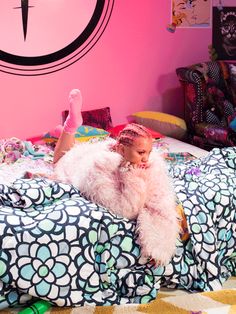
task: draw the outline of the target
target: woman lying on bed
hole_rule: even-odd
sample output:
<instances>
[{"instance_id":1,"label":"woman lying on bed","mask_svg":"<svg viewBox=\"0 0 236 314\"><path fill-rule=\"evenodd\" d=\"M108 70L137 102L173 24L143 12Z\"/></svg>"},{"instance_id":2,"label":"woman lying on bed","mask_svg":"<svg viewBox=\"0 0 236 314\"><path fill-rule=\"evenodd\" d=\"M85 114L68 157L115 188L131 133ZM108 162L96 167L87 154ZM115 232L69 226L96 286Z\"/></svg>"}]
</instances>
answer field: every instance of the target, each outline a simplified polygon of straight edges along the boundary
<instances>
[{"instance_id":1,"label":"woman lying on bed","mask_svg":"<svg viewBox=\"0 0 236 314\"><path fill-rule=\"evenodd\" d=\"M220 289L222 285L230 276L235 275L236 261L236 147L214 149L205 157L185 162L168 164L168 172L172 178L170 182L163 160L151 150L151 139L149 133L142 126L130 124L121 132L117 140L110 140L97 143L74 145L74 131L81 122L81 99L80 92L76 90L70 93L70 113L55 152L55 173L56 181L45 178L35 178L31 179L19 178L10 185L2 183L0 187L1 214L0 219L1 248L0 253L1 268L0 281L1 292L0 309L22 303L33 297L45 299L59 306L106 305L130 303L147 303L155 298L161 286L184 288L189 291L206 291ZM187 238L182 236L178 240L178 222L175 210L175 198L186 219ZM156 263L165 264L170 260L166 266L154 267L146 256L154 258ZM84 198L73 185L77 186L86 197L108 208L103 208ZM145 259L140 258L140 246ZM136 220L122 219L122 215ZM65 184L57 181L66 181L73 184ZM118 213L118 217L108 211Z\"/></svg>"},{"instance_id":2,"label":"woman lying on bed","mask_svg":"<svg viewBox=\"0 0 236 314\"><path fill-rule=\"evenodd\" d=\"M145 127L137 124L129 124L120 133L116 141L110 140L102 142L74 145L74 134L76 130L82 123L81 109L82 103L82 98L79 90L72 90L69 97L70 109L54 153L54 161L55 165L54 172L55 179L71 184L78 188L85 197L96 203L105 207L117 215L131 219L137 219L137 230L143 256L152 257L157 264L165 265L169 262L175 251L179 228L176 210L175 195L164 161L157 153L152 152L152 136Z\"/></svg>"}]
</instances>

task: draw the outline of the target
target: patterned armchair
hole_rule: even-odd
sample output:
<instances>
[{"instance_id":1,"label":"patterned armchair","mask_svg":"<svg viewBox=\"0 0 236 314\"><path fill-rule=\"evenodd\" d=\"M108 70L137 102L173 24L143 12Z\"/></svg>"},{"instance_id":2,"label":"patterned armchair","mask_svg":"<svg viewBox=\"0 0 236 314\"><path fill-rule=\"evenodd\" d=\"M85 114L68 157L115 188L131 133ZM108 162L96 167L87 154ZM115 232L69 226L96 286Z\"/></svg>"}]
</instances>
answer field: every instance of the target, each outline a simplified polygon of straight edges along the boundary
<instances>
[{"instance_id":1,"label":"patterned armchair","mask_svg":"<svg viewBox=\"0 0 236 314\"><path fill-rule=\"evenodd\" d=\"M223 61L210 61L186 67L177 68L176 72L183 89L184 95L185 115L185 119L188 129L190 143L208 150L215 147L236 146L236 64L231 63L227 63Z\"/></svg>"}]
</instances>

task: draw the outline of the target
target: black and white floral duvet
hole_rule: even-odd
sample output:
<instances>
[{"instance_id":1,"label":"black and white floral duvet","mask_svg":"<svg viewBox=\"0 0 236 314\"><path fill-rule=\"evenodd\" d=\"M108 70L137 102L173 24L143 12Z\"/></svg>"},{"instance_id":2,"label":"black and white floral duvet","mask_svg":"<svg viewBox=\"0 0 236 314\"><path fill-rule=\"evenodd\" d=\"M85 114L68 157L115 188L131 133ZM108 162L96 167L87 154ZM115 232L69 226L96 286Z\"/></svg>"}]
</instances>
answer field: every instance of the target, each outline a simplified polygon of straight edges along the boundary
<instances>
[{"instance_id":1,"label":"black and white floral duvet","mask_svg":"<svg viewBox=\"0 0 236 314\"><path fill-rule=\"evenodd\" d=\"M176 253L168 267L155 267L152 262L140 258L140 250L137 241L135 221L131 221L113 215L106 210L83 198L78 190L72 186L41 178L31 179L17 179L11 184L0 184L0 293L0 309L24 303L34 298L42 298L60 306L78 306L86 304L106 305L128 303L146 303L155 298L161 286L178 287L193 291L197 291L218 289L227 278L235 273L236 255L236 148L227 148L222 150L215 149L205 157L179 164L170 164L170 173L174 180L177 197L184 210L188 225L189 237L184 240L178 240Z\"/></svg>"}]
</instances>

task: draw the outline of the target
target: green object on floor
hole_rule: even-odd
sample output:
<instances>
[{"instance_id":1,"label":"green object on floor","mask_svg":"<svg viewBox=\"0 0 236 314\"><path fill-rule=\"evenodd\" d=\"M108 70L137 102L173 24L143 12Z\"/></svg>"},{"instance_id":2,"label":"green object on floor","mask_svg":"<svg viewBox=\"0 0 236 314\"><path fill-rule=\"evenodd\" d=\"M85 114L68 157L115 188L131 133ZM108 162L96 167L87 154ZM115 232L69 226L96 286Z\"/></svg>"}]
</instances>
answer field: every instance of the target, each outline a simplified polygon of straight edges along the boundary
<instances>
[{"instance_id":1,"label":"green object on floor","mask_svg":"<svg viewBox=\"0 0 236 314\"><path fill-rule=\"evenodd\" d=\"M49 302L42 300L36 302L30 306L20 311L18 314L43 314L52 306Z\"/></svg>"}]
</instances>

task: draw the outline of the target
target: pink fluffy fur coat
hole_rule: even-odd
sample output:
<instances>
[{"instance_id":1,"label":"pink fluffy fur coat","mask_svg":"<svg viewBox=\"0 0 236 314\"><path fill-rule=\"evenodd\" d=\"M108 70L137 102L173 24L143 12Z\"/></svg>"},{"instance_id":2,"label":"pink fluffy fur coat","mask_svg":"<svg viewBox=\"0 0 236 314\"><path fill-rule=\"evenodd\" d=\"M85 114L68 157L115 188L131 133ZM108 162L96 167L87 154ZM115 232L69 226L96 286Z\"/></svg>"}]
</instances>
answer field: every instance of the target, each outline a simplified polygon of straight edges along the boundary
<instances>
[{"instance_id":1,"label":"pink fluffy fur coat","mask_svg":"<svg viewBox=\"0 0 236 314\"><path fill-rule=\"evenodd\" d=\"M179 229L178 217L177 216L174 190L170 179L167 173L165 162L157 152L152 152L150 156L150 167L146 169L136 169L132 168L128 171L124 171L119 167L123 157L119 154L110 150L111 141L103 141L105 142L77 144L59 160L55 166L55 179L72 184L80 190L83 195L92 201L105 207L114 214L131 219L137 219L138 240L141 247L142 257L151 257L158 263L164 265L168 263L175 252L176 245Z\"/></svg>"}]
</instances>

